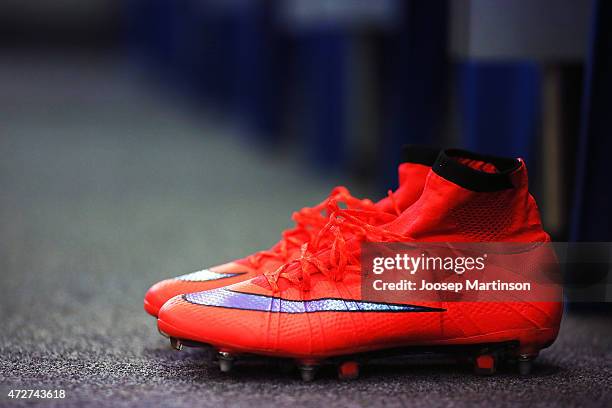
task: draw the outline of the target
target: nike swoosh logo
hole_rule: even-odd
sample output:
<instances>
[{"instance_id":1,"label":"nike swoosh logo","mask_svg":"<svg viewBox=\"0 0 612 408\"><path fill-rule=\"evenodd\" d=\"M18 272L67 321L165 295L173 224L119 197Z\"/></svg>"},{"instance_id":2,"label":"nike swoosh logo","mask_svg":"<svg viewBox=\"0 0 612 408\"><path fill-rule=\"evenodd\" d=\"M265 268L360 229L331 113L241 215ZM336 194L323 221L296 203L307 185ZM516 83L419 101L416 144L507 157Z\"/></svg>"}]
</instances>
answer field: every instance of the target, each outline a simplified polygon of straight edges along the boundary
<instances>
[{"instance_id":1,"label":"nike swoosh logo","mask_svg":"<svg viewBox=\"0 0 612 408\"><path fill-rule=\"evenodd\" d=\"M446 309L433 308L422 306L402 304L372 302L357 300L334 298L325 298L300 301L283 299L275 297L233 291L223 288L183 295L184 299L193 304L226 308L275 313L288 313L292 314L324 312L441 312Z\"/></svg>"},{"instance_id":2,"label":"nike swoosh logo","mask_svg":"<svg viewBox=\"0 0 612 408\"><path fill-rule=\"evenodd\" d=\"M208 269L198 271L174 278L178 280L199 282L204 281L209 281L221 279L228 278L243 274L246 272L238 273L225 273L215 272Z\"/></svg>"}]
</instances>

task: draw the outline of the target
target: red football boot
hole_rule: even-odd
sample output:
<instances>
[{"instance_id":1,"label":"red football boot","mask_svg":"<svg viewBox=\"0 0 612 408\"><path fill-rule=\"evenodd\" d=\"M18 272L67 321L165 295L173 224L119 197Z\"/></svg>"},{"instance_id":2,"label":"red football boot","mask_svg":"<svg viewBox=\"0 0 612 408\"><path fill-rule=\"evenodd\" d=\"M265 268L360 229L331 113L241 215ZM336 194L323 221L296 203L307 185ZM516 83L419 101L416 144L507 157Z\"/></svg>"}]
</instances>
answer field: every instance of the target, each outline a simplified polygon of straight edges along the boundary
<instances>
[{"instance_id":1,"label":"red football boot","mask_svg":"<svg viewBox=\"0 0 612 408\"><path fill-rule=\"evenodd\" d=\"M428 175L421 198L393 221L383 226L371 225L359 210L341 209L332 201L329 205L331 213L327 224L313 240L303 246L299 258L253 279L219 289L177 296L166 303L159 312L158 327L173 338L212 345L220 350L219 359L222 370L226 371L235 357L243 353L296 359L300 362L303 379L311 379L315 367L323 361L341 362L340 375L346 377L356 376L355 356L383 350L423 346L469 347L479 372L492 373L501 354L518 359L521 372L528 371L529 363L541 349L551 345L558 333L562 311L560 288L554 288L555 296L553 302L518 298L511 301L453 301L445 298L411 301L409 293L402 302L371 301L363 298L359 245L364 242L512 242L538 249L551 240L543 230L535 201L528 191L526 168L522 160L490 157L449 149L441 153ZM524 269L539 268L538 257L526 256ZM542 253L550 260L550 252L544 249ZM325 236L331 236L325 244L321 239Z\"/></svg>"},{"instance_id":2,"label":"red football boot","mask_svg":"<svg viewBox=\"0 0 612 408\"><path fill-rule=\"evenodd\" d=\"M343 202L350 208L372 211L376 214L384 213L397 214L415 202L421 194L426 177L440 150L421 146L407 146L402 151L402 164L398 167L399 179L399 188L388 196L375 204L368 200L360 200L352 197L345 187L336 187L327 199L315 207L303 209L293 214L292 218L296 224L294 228L283 232L281 240L270 249L258 252L247 257L224 264L162 281L152 286L145 295L144 308L150 315L157 316L159 310L165 302L176 295L213 289L244 281L259 275L267 270L273 270L300 255L300 247L311 240L327 222L324 212L330 199ZM377 223L386 221L378 217Z\"/></svg>"}]
</instances>

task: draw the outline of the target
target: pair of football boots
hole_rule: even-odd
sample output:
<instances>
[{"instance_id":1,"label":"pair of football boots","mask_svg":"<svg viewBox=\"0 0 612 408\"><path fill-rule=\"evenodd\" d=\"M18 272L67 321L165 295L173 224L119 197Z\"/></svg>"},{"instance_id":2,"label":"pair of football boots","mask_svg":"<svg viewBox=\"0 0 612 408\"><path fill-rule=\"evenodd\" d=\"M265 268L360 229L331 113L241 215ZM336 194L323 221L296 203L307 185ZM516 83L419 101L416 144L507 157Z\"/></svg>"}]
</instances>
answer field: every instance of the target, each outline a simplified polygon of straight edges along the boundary
<instances>
[{"instance_id":1,"label":"pair of football boots","mask_svg":"<svg viewBox=\"0 0 612 408\"><path fill-rule=\"evenodd\" d=\"M319 205L294 213L295 228L284 232L280 241L272 248L229 263L163 281L150 288L145 297L145 311L158 318L158 331L170 338L173 346L179 349L184 345L207 345L217 350L221 371L228 371L240 356L256 355L296 360L304 380L312 379L317 368L326 362L338 363L340 378L352 378L358 375L359 362L382 353L400 353L425 347L457 349L470 358L478 372L491 374L502 359L517 362L520 372L527 375L538 352L552 344L558 334L562 312L560 289L556 300L516 299L509 301L447 301L443 298L412 302L407 294L405 302L378 302L364 299L362 291L361 244L369 242L467 242L540 244L550 242L550 236L543 230L537 206L529 192L526 165L521 159L493 157L455 149L443 150L413 146L403 149L404 161L399 167L399 187L378 202L353 197L346 188L338 187Z\"/></svg>"}]
</instances>

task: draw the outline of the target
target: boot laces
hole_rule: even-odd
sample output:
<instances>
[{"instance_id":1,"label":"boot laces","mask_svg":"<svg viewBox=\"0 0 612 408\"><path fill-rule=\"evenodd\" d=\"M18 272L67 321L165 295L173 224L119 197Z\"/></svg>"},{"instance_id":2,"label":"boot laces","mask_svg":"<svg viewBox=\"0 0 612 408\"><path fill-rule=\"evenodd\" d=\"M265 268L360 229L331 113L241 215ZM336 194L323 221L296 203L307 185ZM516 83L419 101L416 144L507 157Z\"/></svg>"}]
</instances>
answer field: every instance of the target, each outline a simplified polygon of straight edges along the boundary
<instances>
[{"instance_id":1,"label":"boot laces","mask_svg":"<svg viewBox=\"0 0 612 408\"><path fill-rule=\"evenodd\" d=\"M365 199L359 199L352 196L347 188L340 186L333 188L328 198L314 207L306 207L292 214L292 219L296 224L294 228L283 231L280 242L271 249L257 252L246 258L250 265L256 269L260 268L265 261L270 260L277 260L283 263L288 262L295 249L299 248L304 244L318 238L317 232L326 226L329 215L329 204L331 201L344 203L349 208L374 210L374 204L371 200Z\"/></svg>"},{"instance_id":2,"label":"boot laces","mask_svg":"<svg viewBox=\"0 0 612 408\"><path fill-rule=\"evenodd\" d=\"M384 242L410 240L405 236L371 224L377 220L383 223L389 222L397 217L388 213L374 210L352 209L341 209L335 200L330 200L328 204L329 217L327 222L311 242L301 244L300 257L283 265L273 272L266 272L264 275L275 293L279 292L278 279L283 278L305 291L310 289L311 274L319 272L332 281L342 281L347 274L353 273L360 273L361 269L358 252L347 247L347 238L353 237L359 241ZM329 252L324 256L315 255L325 237L331 237L331 244L328 248Z\"/></svg>"}]
</instances>

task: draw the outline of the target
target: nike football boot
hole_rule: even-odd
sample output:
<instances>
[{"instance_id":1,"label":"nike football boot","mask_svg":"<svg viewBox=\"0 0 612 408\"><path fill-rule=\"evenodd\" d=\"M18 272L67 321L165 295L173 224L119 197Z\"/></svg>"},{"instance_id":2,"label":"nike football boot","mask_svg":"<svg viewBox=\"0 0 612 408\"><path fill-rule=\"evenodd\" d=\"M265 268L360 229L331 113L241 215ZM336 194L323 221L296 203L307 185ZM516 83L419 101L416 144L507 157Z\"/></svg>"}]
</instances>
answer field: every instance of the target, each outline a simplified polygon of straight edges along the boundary
<instances>
[{"instance_id":1,"label":"nike football boot","mask_svg":"<svg viewBox=\"0 0 612 408\"><path fill-rule=\"evenodd\" d=\"M349 208L371 211L377 218L379 223L389 219L384 215L397 214L415 202L421 194L426 177L440 150L423 146L407 146L402 149L402 164L398 167L399 179L399 188L394 192L389 192L388 196L375 204L368 200L362 200L352 197L346 188L338 187L333 190L328 198L315 207L303 209L291 215L296 227L282 233L282 239L270 249L258 252L244 258L220 265L162 281L152 286L144 296L144 309L156 318L159 310L166 301L177 295L214 289L250 279L268 270L274 270L299 256L301 246L311 240L327 222L325 213L327 204L330 200L342 202Z\"/></svg>"},{"instance_id":2,"label":"nike football boot","mask_svg":"<svg viewBox=\"0 0 612 408\"><path fill-rule=\"evenodd\" d=\"M399 302L372 301L363 297L360 249L363 242L503 242L531 246L551 263L555 261L549 251L538 249L551 240L543 229L535 201L528 191L527 171L523 160L485 156L459 150L442 151L429 172L420 198L392 221L384 225L373 225L356 210L341 208L330 199L328 222L310 242L302 245L298 258L252 279L218 289L177 296L167 302L159 312L158 327L177 342L182 340L209 345L217 348L221 371L228 371L240 355L256 355L295 359L304 380L312 380L316 367L328 361L339 365L339 374L343 379L357 376L360 359L392 351L430 347L465 348L478 373L493 373L500 358L517 361L521 373L525 374L540 350L552 344L558 333L562 312L560 287L553 287L553 300L454 301L440 294L440 298L412 301L409 293ZM536 270L540 264L537 257L525 257L522 264L527 271Z\"/></svg>"}]
</instances>

